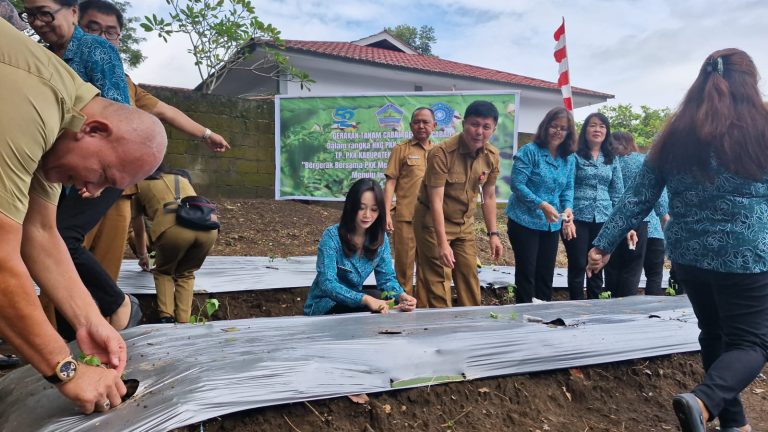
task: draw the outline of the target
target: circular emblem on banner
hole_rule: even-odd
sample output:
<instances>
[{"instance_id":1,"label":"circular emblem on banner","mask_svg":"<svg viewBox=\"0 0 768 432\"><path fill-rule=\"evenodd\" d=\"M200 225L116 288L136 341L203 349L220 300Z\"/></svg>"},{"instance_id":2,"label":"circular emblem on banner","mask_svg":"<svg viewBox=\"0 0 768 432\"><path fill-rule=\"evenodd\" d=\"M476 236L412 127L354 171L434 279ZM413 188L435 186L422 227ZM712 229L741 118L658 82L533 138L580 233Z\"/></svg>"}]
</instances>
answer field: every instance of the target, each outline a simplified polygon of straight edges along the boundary
<instances>
[{"instance_id":1,"label":"circular emblem on banner","mask_svg":"<svg viewBox=\"0 0 768 432\"><path fill-rule=\"evenodd\" d=\"M434 112L435 120L439 127L447 127L452 123L455 110L451 106L447 104L442 102L438 102L431 106L431 108Z\"/></svg>"}]
</instances>

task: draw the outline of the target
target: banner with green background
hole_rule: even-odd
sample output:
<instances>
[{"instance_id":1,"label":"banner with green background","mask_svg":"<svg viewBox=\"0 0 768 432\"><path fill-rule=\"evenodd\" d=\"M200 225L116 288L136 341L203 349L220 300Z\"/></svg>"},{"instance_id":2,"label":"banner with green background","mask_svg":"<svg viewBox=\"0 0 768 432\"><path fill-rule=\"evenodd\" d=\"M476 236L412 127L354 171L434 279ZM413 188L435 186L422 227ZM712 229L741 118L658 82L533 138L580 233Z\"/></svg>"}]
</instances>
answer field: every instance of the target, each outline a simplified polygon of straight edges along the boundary
<instances>
[{"instance_id":1,"label":"banner with green background","mask_svg":"<svg viewBox=\"0 0 768 432\"><path fill-rule=\"evenodd\" d=\"M501 151L500 175L497 184L497 200L505 203L509 195L508 181L512 163L512 156L517 150L517 113L519 109L519 92L466 92L382 94L373 95L302 97L278 96L276 100L276 162L275 199L343 201L349 188L357 179L366 177L378 179L384 185L384 175L391 149L396 145L412 136L409 128L410 114L418 107L429 107L433 109L438 125L432 136L433 142L439 142L461 132L462 117L467 106L475 100L485 100L494 104L499 112L499 121L491 143Z\"/></svg>"}]
</instances>

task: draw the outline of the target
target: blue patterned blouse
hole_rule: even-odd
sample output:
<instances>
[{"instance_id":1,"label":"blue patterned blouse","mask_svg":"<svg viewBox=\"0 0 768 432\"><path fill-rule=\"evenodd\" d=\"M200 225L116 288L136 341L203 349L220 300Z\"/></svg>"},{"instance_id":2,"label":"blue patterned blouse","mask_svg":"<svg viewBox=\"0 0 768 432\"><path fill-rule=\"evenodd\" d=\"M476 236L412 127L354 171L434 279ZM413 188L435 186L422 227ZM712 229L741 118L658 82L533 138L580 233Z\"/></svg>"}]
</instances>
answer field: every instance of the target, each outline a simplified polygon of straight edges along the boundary
<instances>
[{"instance_id":1,"label":"blue patterned blouse","mask_svg":"<svg viewBox=\"0 0 768 432\"><path fill-rule=\"evenodd\" d=\"M578 155L574 155L576 162L574 188L573 214L575 220L589 222L604 222L608 217L613 207L620 198L623 192L624 186L619 162L615 158L612 164L608 165L604 164L604 158L601 151L596 160L587 160Z\"/></svg>"},{"instance_id":2,"label":"blue patterned blouse","mask_svg":"<svg viewBox=\"0 0 768 432\"><path fill-rule=\"evenodd\" d=\"M98 36L85 33L80 27L76 26L62 59L85 81L92 84L100 90L102 97L121 103L130 104L129 93L121 59L118 51L110 42Z\"/></svg>"},{"instance_id":3,"label":"blue patterned blouse","mask_svg":"<svg viewBox=\"0 0 768 432\"><path fill-rule=\"evenodd\" d=\"M758 273L768 271L768 177L756 182L742 178L723 169L713 162L712 169L715 180L711 183L703 183L688 175L665 178L645 163L632 187L622 198L594 242L595 246L604 251L612 251L630 227L634 226L654 205L659 198L666 183L669 193L669 213L671 218L664 232L667 244L667 252L672 262L720 272L739 273Z\"/></svg>"},{"instance_id":4,"label":"blue patterned blouse","mask_svg":"<svg viewBox=\"0 0 768 432\"><path fill-rule=\"evenodd\" d=\"M512 221L531 229L543 231L555 231L561 229L561 222L548 223L542 210L537 207L543 202L547 202L561 213L566 209L573 207L575 156L553 158L547 148L541 148L535 142L524 146L514 157L511 176L511 192L506 209L506 214Z\"/></svg>"},{"instance_id":5,"label":"blue patterned blouse","mask_svg":"<svg viewBox=\"0 0 768 432\"><path fill-rule=\"evenodd\" d=\"M338 303L352 307L360 306L364 296L362 292L364 280L374 271L378 290L392 292L396 299L404 291L397 281L392 262L389 241L385 240L372 261L361 255L345 256L339 237L338 223L326 229L322 236L318 247L317 268L317 274L309 291L307 300L304 307L304 315L322 315L327 313Z\"/></svg>"},{"instance_id":6,"label":"blue patterned blouse","mask_svg":"<svg viewBox=\"0 0 768 432\"><path fill-rule=\"evenodd\" d=\"M664 188L659 200L654 207L654 212L651 216L648 226L648 238L665 239L661 225L660 218L664 216L669 212L668 205L668 198L667 189Z\"/></svg>"}]
</instances>

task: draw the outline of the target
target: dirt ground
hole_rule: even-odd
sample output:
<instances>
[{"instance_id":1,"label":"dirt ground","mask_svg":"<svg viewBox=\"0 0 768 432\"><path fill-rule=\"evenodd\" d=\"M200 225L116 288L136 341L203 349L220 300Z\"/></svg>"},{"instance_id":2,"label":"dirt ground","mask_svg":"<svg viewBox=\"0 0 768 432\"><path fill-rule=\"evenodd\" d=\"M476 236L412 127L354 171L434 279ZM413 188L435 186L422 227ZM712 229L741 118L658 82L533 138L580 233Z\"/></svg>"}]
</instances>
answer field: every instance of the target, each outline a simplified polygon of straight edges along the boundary
<instances>
[{"instance_id":1,"label":"dirt ground","mask_svg":"<svg viewBox=\"0 0 768 432\"><path fill-rule=\"evenodd\" d=\"M679 428L670 407L671 395L691 389L702 375L698 354L692 353L527 375L493 378L367 395L368 401L357 403L346 397L261 408L219 417L178 431L298 432L317 431L542 431L582 432L591 431L675 431ZM314 204L266 199L249 200L219 200L222 231L212 254L283 257L315 254L320 235L327 226L338 221L341 207L337 204ZM201 305L207 297L217 297L222 304L213 319L232 319L301 315L307 288L197 295L195 300ZM754 431L768 431L768 380L761 376L742 394ZM490 263L484 225L478 220L478 246L481 262ZM483 304L503 304L509 301L503 291L483 290ZM142 296L141 301L148 323L156 319L154 296ZM514 265L507 235L501 235L506 254L499 264ZM506 234L506 219L499 209L499 231ZM558 258L558 267L567 265L562 250ZM8 345L0 345L0 353L11 351ZM763 372L768 377L768 367Z\"/></svg>"}]
</instances>

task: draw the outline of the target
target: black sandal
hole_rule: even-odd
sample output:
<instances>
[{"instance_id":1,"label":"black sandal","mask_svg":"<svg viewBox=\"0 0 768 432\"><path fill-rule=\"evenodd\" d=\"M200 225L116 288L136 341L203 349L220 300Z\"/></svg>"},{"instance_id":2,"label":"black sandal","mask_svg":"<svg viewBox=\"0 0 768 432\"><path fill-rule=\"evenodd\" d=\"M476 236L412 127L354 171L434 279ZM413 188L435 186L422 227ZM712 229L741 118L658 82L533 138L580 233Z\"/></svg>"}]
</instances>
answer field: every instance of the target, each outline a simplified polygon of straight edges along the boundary
<instances>
[{"instance_id":1,"label":"black sandal","mask_svg":"<svg viewBox=\"0 0 768 432\"><path fill-rule=\"evenodd\" d=\"M681 427L682 432L706 432L706 425L704 421L703 413L698 403L698 400L694 394L690 393L677 394L673 399L673 408Z\"/></svg>"}]
</instances>

